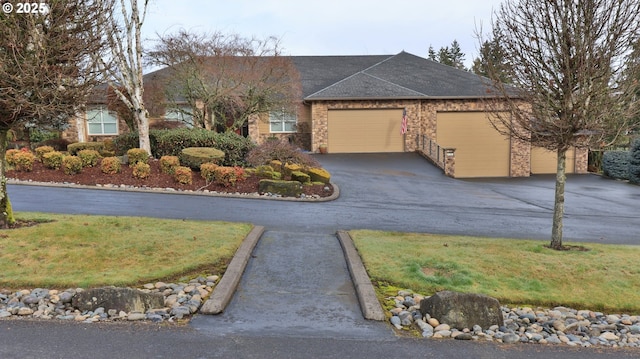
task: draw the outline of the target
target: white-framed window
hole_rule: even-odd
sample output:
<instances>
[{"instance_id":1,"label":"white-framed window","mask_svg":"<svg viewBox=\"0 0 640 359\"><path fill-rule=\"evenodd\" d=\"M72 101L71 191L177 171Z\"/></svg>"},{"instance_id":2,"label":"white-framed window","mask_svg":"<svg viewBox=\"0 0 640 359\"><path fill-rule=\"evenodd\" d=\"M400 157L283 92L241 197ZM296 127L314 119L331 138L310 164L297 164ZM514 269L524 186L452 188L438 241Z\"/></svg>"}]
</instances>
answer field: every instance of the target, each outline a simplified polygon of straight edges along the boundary
<instances>
[{"instance_id":1,"label":"white-framed window","mask_svg":"<svg viewBox=\"0 0 640 359\"><path fill-rule=\"evenodd\" d=\"M296 132L297 116L283 109L278 111L272 111L269 116L270 128L270 133L287 133Z\"/></svg>"},{"instance_id":2,"label":"white-framed window","mask_svg":"<svg viewBox=\"0 0 640 359\"><path fill-rule=\"evenodd\" d=\"M191 114L191 108L187 106L181 106L176 108L169 108L166 110L164 118L168 121L178 121L184 123L189 126L193 126L193 117Z\"/></svg>"},{"instance_id":3,"label":"white-framed window","mask_svg":"<svg viewBox=\"0 0 640 359\"><path fill-rule=\"evenodd\" d=\"M118 122L116 114L110 111L104 106L90 107L87 111L88 135L118 135Z\"/></svg>"}]
</instances>

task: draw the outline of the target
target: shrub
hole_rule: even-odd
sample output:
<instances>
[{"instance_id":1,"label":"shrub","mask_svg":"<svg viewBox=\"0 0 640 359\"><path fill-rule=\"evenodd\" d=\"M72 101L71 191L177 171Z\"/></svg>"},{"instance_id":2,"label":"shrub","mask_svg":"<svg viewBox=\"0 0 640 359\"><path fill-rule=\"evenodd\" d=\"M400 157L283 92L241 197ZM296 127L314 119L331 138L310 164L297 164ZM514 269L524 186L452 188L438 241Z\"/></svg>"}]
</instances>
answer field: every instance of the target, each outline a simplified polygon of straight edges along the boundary
<instances>
[{"instance_id":1,"label":"shrub","mask_svg":"<svg viewBox=\"0 0 640 359\"><path fill-rule=\"evenodd\" d=\"M628 179L629 163L629 151L606 151L603 156L603 174L606 176L617 179Z\"/></svg>"},{"instance_id":2,"label":"shrub","mask_svg":"<svg viewBox=\"0 0 640 359\"><path fill-rule=\"evenodd\" d=\"M245 159L248 153L255 148L255 144L251 140L233 132L227 132L223 133L217 133L214 135L215 143L215 147L219 149L225 153L225 157L221 164L225 166L246 166L247 163Z\"/></svg>"},{"instance_id":3,"label":"shrub","mask_svg":"<svg viewBox=\"0 0 640 359\"><path fill-rule=\"evenodd\" d=\"M59 151L68 151L68 147L71 142L68 140L60 138L56 138L52 139L49 139L39 143L39 145L44 146L50 146L54 148L54 150Z\"/></svg>"},{"instance_id":4,"label":"shrub","mask_svg":"<svg viewBox=\"0 0 640 359\"><path fill-rule=\"evenodd\" d=\"M275 171L273 167L269 165L263 165L255 168L255 175L259 177L259 178L268 179L281 179L281 175L279 172Z\"/></svg>"},{"instance_id":5,"label":"shrub","mask_svg":"<svg viewBox=\"0 0 640 359\"><path fill-rule=\"evenodd\" d=\"M312 182L321 182L326 184L330 182L330 173L324 169L322 168L312 168L307 171L309 175Z\"/></svg>"},{"instance_id":6,"label":"shrub","mask_svg":"<svg viewBox=\"0 0 640 359\"><path fill-rule=\"evenodd\" d=\"M205 129L198 129L178 128L178 129L150 131L151 142L152 146L152 151L155 157L159 157L167 155L175 156L179 156L183 149L191 147L216 147L216 133Z\"/></svg>"},{"instance_id":7,"label":"shrub","mask_svg":"<svg viewBox=\"0 0 640 359\"><path fill-rule=\"evenodd\" d=\"M199 169L202 164L210 162L218 164L217 163L221 162L225 155L222 151L214 148L206 147L190 147L182 150L179 158L181 163L185 166L189 167L193 169Z\"/></svg>"},{"instance_id":8,"label":"shrub","mask_svg":"<svg viewBox=\"0 0 640 359\"><path fill-rule=\"evenodd\" d=\"M144 162L138 162L131 166L133 169L132 173L133 177L140 179L143 179L148 178L151 172L150 165Z\"/></svg>"},{"instance_id":9,"label":"shrub","mask_svg":"<svg viewBox=\"0 0 640 359\"><path fill-rule=\"evenodd\" d=\"M149 155L144 149L136 148L132 148L127 151L127 155L130 167L134 166L138 163L142 163L146 164L148 163Z\"/></svg>"},{"instance_id":10,"label":"shrub","mask_svg":"<svg viewBox=\"0 0 640 359\"><path fill-rule=\"evenodd\" d=\"M113 139L113 149L116 155L121 156L127 153L128 149L139 147L139 137L137 132L130 132L118 136ZM152 144L153 146L153 142L150 138ZM151 130L150 135L151 137ZM153 154L153 148L152 151Z\"/></svg>"},{"instance_id":11,"label":"shrub","mask_svg":"<svg viewBox=\"0 0 640 359\"><path fill-rule=\"evenodd\" d=\"M179 156L183 149L191 147L212 147L217 148L225 153L225 157L219 164L227 166L245 165L245 155L255 146L251 140L233 132L223 133L218 133L204 129L192 128L177 128L175 129L154 129L149 131L151 155L156 158L160 158L163 156ZM138 133L133 132L117 136L113 141L115 153L119 155L123 155L130 148L138 147L139 141Z\"/></svg>"},{"instance_id":12,"label":"shrub","mask_svg":"<svg viewBox=\"0 0 640 359\"><path fill-rule=\"evenodd\" d=\"M67 148L68 152L72 155L77 155L78 152L82 150L88 149L95 150L99 152L103 150L104 150L104 144L101 142L76 142L78 143L73 143L68 145Z\"/></svg>"},{"instance_id":13,"label":"shrub","mask_svg":"<svg viewBox=\"0 0 640 359\"><path fill-rule=\"evenodd\" d=\"M214 174L215 182L225 187L230 187L234 186L237 182L245 179L244 170L240 167L226 167L220 166L215 169Z\"/></svg>"},{"instance_id":14,"label":"shrub","mask_svg":"<svg viewBox=\"0 0 640 359\"><path fill-rule=\"evenodd\" d=\"M178 183L185 184L191 184L192 182L192 172L191 168L184 166L179 166L175 168L174 177L174 178Z\"/></svg>"},{"instance_id":15,"label":"shrub","mask_svg":"<svg viewBox=\"0 0 640 359\"><path fill-rule=\"evenodd\" d=\"M61 152L57 151L51 151L53 152L48 152L43 155L42 160L43 165L47 168L54 169L59 169L62 165L62 161L64 157L64 156Z\"/></svg>"},{"instance_id":16,"label":"shrub","mask_svg":"<svg viewBox=\"0 0 640 359\"><path fill-rule=\"evenodd\" d=\"M54 150L54 148L50 146L40 146L36 148L35 149L35 154L38 160L42 162L43 156L44 154L55 151Z\"/></svg>"},{"instance_id":17,"label":"shrub","mask_svg":"<svg viewBox=\"0 0 640 359\"><path fill-rule=\"evenodd\" d=\"M26 148L24 148L12 155L15 169L17 171L30 172L33 168L33 164L36 160L36 156Z\"/></svg>"},{"instance_id":18,"label":"shrub","mask_svg":"<svg viewBox=\"0 0 640 359\"><path fill-rule=\"evenodd\" d=\"M299 171L293 171L291 174L291 180L293 181L297 181L304 184L306 183L310 183L311 182L310 177L309 175L303 172Z\"/></svg>"},{"instance_id":19,"label":"shrub","mask_svg":"<svg viewBox=\"0 0 640 359\"><path fill-rule=\"evenodd\" d=\"M207 163L203 163L200 167L200 173L202 178L204 178L207 183L213 182L215 178L215 171L219 166L214 163L209 162Z\"/></svg>"},{"instance_id":20,"label":"shrub","mask_svg":"<svg viewBox=\"0 0 640 359\"><path fill-rule=\"evenodd\" d=\"M629 152L628 178L630 182L636 184L640 184L640 138L634 140L631 144Z\"/></svg>"},{"instance_id":21,"label":"shrub","mask_svg":"<svg viewBox=\"0 0 640 359\"><path fill-rule=\"evenodd\" d=\"M284 178L291 178L293 172L299 171L303 171L303 166L298 164L285 164L282 169L282 174Z\"/></svg>"},{"instance_id":22,"label":"shrub","mask_svg":"<svg viewBox=\"0 0 640 359\"><path fill-rule=\"evenodd\" d=\"M17 149L7 149L5 153L5 160L9 166L15 166L16 162L15 159L15 155L21 151Z\"/></svg>"},{"instance_id":23,"label":"shrub","mask_svg":"<svg viewBox=\"0 0 640 359\"><path fill-rule=\"evenodd\" d=\"M173 175L176 167L180 166L180 162L178 157L176 156L162 156L159 161L160 167L162 172L171 175Z\"/></svg>"},{"instance_id":24,"label":"shrub","mask_svg":"<svg viewBox=\"0 0 640 359\"><path fill-rule=\"evenodd\" d=\"M70 175L76 174L80 173L83 167L82 165L82 161L78 156L74 156L70 155L71 156L65 156L62 160L62 167L65 174Z\"/></svg>"},{"instance_id":25,"label":"shrub","mask_svg":"<svg viewBox=\"0 0 640 359\"><path fill-rule=\"evenodd\" d=\"M89 149L86 149L78 151L77 155L82 161L83 168L84 167L95 167L98 163L101 157L102 157L98 151Z\"/></svg>"},{"instance_id":26,"label":"shrub","mask_svg":"<svg viewBox=\"0 0 640 359\"><path fill-rule=\"evenodd\" d=\"M101 171L106 174L115 174L120 173L121 169L121 163L118 157L106 157L102 159L101 164Z\"/></svg>"},{"instance_id":27,"label":"shrub","mask_svg":"<svg viewBox=\"0 0 640 359\"><path fill-rule=\"evenodd\" d=\"M265 143L255 148L248 153L246 158L248 163L253 166L257 166L267 164L276 159L282 163L297 164L304 167L318 167L320 166L319 162L309 155L303 152L298 148L285 142L279 141L266 141Z\"/></svg>"}]
</instances>

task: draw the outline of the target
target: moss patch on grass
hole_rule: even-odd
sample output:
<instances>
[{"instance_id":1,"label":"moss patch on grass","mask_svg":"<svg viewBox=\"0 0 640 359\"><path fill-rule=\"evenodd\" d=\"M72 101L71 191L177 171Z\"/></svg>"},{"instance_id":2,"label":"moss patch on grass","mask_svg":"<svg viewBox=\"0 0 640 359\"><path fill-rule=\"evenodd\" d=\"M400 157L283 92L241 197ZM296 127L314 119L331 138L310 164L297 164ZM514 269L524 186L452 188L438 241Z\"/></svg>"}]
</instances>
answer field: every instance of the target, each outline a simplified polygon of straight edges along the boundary
<instances>
[{"instance_id":1,"label":"moss patch on grass","mask_svg":"<svg viewBox=\"0 0 640 359\"><path fill-rule=\"evenodd\" d=\"M0 287L18 289L28 287L64 288L71 287L93 287L109 285L128 286L150 281L174 277L208 268L224 269L245 237L253 227L249 224L238 223L156 219L137 217L120 217L46 214L38 213L19 213L18 219L41 223L23 228L0 230Z\"/></svg>"},{"instance_id":2,"label":"moss patch on grass","mask_svg":"<svg viewBox=\"0 0 640 359\"><path fill-rule=\"evenodd\" d=\"M420 293L428 295L444 290L479 293L495 297L503 303L554 306L561 305L581 309L634 312L640 312L640 261L640 247L634 246L570 243L586 247L589 251L557 251L547 248L545 241L506 239L357 230L350 233L372 280L402 288L408 288Z\"/></svg>"}]
</instances>

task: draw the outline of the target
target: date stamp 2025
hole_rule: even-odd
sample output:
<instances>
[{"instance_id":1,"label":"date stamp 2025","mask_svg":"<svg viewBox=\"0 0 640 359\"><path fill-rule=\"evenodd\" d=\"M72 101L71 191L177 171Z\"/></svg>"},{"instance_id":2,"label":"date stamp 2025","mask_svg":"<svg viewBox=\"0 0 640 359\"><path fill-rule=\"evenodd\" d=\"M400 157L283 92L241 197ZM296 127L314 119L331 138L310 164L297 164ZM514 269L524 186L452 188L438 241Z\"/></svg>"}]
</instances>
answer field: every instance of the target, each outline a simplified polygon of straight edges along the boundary
<instances>
[{"instance_id":1,"label":"date stamp 2025","mask_svg":"<svg viewBox=\"0 0 640 359\"><path fill-rule=\"evenodd\" d=\"M44 2L18 2L16 3L6 2L2 4L2 11L6 14L16 13L17 14L46 14L49 10L48 5Z\"/></svg>"}]
</instances>

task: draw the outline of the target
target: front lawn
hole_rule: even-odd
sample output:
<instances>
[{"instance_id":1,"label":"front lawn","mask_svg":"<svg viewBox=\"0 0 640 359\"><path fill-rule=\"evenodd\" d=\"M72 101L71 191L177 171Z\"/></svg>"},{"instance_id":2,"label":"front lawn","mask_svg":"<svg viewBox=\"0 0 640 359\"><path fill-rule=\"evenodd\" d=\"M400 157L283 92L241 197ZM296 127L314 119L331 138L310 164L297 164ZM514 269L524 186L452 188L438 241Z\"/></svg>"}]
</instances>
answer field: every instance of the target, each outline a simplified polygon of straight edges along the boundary
<instances>
[{"instance_id":1,"label":"front lawn","mask_svg":"<svg viewBox=\"0 0 640 359\"><path fill-rule=\"evenodd\" d=\"M640 247L634 246L570 243L565 244L586 246L590 251L555 251L544 247L549 242L541 241L440 235L357 230L350 233L372 280L383 292L386 285L413 290L421 294L430 295L438 291L447 290L485 294L496 298L505 304L551 306L566 306L574 308L609 311L640 312Z\"/></svg>"},{"instance_id":2,"label":"front lawn","mask_svg":"<svg viewBox=\"0 0 640 359\"><path fill-rule=\"evenodd\" d=\"M156 280L167 280L202 271L213 274L221 274L244 238L252 228L251 224L237 223L157 219L137 217L119 217L30 213L19 213L15 216L22 221L38 222L36 225L14 229L0 230L0 288L17 289L38 287L53 288L114 286L130 286Z\"/></svg>"}]
</instances>

